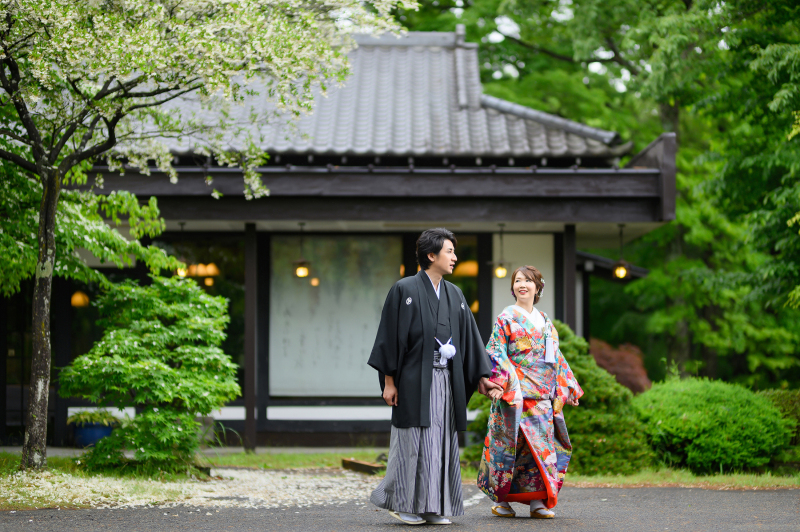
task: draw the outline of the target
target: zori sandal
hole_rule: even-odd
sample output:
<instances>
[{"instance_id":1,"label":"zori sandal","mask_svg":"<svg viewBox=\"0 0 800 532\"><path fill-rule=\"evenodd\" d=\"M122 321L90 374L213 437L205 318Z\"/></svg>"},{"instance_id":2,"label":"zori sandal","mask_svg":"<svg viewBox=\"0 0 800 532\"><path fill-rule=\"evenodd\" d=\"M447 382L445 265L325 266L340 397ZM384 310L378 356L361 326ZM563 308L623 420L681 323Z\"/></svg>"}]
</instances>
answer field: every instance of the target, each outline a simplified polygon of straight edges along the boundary
<instances>
[{"instance_id":1,"label":"zori sandal","mask_svg":"<svg viewBox=\"0 0 800 532\"><path fill-rule=\"evenodd\" d=\"M501 505L496 505L491 508L493 515L508 518L512 518L516 516L516 514L512 508Z\"/></svg>"},{"instance_id":2,"label":"zori sandal","mask_svg":"<svg viewBox=\"0 0 800 532\"><path fill-rule=\"evenodd\" d=\"M550 519L554 518L555 514L550 510L546 508L538 508L531 511L530 516L537 519Z\"/></svg>"}]
</instances>

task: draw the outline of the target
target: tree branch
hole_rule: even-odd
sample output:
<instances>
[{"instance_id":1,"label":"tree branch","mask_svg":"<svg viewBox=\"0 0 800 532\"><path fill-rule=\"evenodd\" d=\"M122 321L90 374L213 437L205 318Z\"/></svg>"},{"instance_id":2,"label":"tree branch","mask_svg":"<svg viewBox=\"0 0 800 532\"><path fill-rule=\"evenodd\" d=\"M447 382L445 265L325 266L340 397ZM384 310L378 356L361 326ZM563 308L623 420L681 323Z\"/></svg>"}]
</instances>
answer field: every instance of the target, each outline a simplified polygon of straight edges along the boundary
<instances>
[{"instance_id":1,"label":"tree branch","mask_svg":"<svg viewBox=\"0 0 800 532\"><path fill-rule=\"evenodd\" d=\"M31 145L31 141L28 139L17 134L13 131L5 128L0 128L0 134L7 136L11 138L27 145Z\"/></svg>"},{"instance_id":2,"label":"tree branch","mask_svg":"<svg viewBox=\"0 0 800 532\"><path fill-rule=\"evenodd\" d=\"M623 66L630 71L632 75L637 75L641 72L638 67L628 60L624 58L619 48L616 43L612 38L608 37L606 41L609 47L614 54L612 60Z\"/></svg>"},{"instance_id":3,"label":"tree branch","mask_svg":"<svg viewBox=\"0 0 800 532\"><path fill-rule=\"evenodd\" d=\"M59 166L59 171L62 176L73 167L83 161L95 157L100 154L113 148L116 143L116 138L115 127L123 115L118 112L110 121L104 117L101 117L105 124L108 131L108 137L104 142L96 144L90 148L82 152L74 152L64 159Z\"/></svg>"},{"instance_id":4,"label":"tree branch","mask_svg":"<svg viewBox=\"0 0 800 532\"><path fill-rule=\"evenodd\" d=\"M133 106L126 111L128 112L139 109L154 107L159 106L170 101L190 92L192 92L202 87L202 84L198 84L192 87L189 87L184 90L174 94L168 98L147 104L141 104Z\"/></svg>"},{"instance_id":5,"label":"tree branch","mask_svg":"<svg viewBox=\"0 0 800 532\"><path fill-rule=\"evenodd\" d=\"M18 90L20 79L20 74L18 66L4 47L6 57L0 60L0 83L5 91L9 94L15 108L22 124L25 128L31 141L31 146L33 154L35 160L39 161L44 158L43 148L44 144L34 121L29 112L23 99L18 96ZM4 66L8 66L11 77L10 81L6 75ZM41 172L36 171L37 175Z\"/></svg>"},{"instance_id":6,"label":"tree branch","mask_svg":"<svg viewBox=\"0 0 800 532\"><path fill-rule=\"evenodd\" d=\"M152 97L156 96L179 89L180 86L173 86L154 90L147 92L140 92L134 93L126 92L122 95L118 95L115 99L126 99L141 98ZM195 82L201 78L197 77L186 81L187 85Z\"/></svg>"},{"instance_id":7,"label":"tree branch","mask_svg":"<svg viewBox=\"0 0 800 532\"><path fill-rule=\"evenodd\" d=\"M593 62L606 63L615 62L615 58L599 58L579 59L577 60L570 56L563 55L545 48L523 41L520 39L509 35L501 34L506 38L524 47L539 53L541 53L562 61L573 63Z\"/></svg>"},{"instance_id":8,"label":"tree branch","mask_svg":"<svg viewBox=\"0 0 800 532\"><path fill-rule=\"evenodd\" d=\"M16 154L7 151L0 148L0 159L4 159L15 164L20 167L36 175L39 175L38 171L37 166L32 163L26 159Z\"/></svg>"}]
</instances>

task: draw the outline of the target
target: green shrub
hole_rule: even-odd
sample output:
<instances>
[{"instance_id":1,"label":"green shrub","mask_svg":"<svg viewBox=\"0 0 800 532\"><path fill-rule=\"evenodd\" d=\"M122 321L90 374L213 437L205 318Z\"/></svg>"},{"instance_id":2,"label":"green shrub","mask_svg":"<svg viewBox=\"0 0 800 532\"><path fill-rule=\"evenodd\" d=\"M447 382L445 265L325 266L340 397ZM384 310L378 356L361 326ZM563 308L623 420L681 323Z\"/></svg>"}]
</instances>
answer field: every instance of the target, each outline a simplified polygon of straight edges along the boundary
<instances>
[{"instance_id":1,"label":"green shrub","mask_svg":"<svg viewBox=\"0 0 800 532\"><path fill-rule=\"evenodd\" d=\"M128 465L130 470L144 471L158 469L176 471L190 467L199 444L197 416L210 414L241 393L235 378L236 366L219 347L225 337L225 328L229 320L226 299L207 295L194 281L177 278L167 279L153 276L150 286L139 286L131 281L112 286L98 301L104 334L88 354L78 357L61 372L62 395L87 399L102 406L137 407L141 412L96 444L84 461L91 470ZM134 461L127 461L122 452L127 449L134 452Z\"/></svg>"},{"instance_id":2,"label":"green shrub","mask_svg":"<svg viewBox=\"0 0 800 532\"><path fill-rule=\"evenodd\" d=\"M67 424L73 424L77 426L82 426L88 424L100 424L106 426L110 426L114 427L120 424L119 419L111 413L106 410L98 410L94 411L82 411L68 417Z\"/></svg>"},{"instance_id":3,"label":"green shrub","mask_svg":"<svg viewBox=\"0 0 800 532\"><path fill-rule=\"evenodd\" d=\"M795 430L790 444L796 446L800 445L800 390L784 390L774 389L772 390L766 390L758 392L758 394L770 400L781 412L785 419L793 420L795 424Z\"/></svg>"},{"instance_id":4,"label":"green shrub","mask_svg":"<svg viewBox=\"0 0 800 532\"><path fill-rule=\"evenodd\" d=\"M772 457L788 445L793 429L793 422L785 419L770 400L738 385L698 378L671 378L635 398L634 405L647 430L651 443L665 462L671 465L688 467L698 473L751 469L765 466Z\"/></svg>"},{"instance_id":5,"label":"green shrub","mask_svg":"<svg viewBox=\"0 0 800 532\"><path fill-rule=\"evenodd\" d=\"M559 336L561 350L585 393L578 407L565 406L564 410L573 452L568 471L586 475L601 474L628 474L636 472L653 464L654 455L646 439L644 427L636 416L631 404L633 394L626 388L618 383L613 376L598 366L589 352L587 342L578 336L564 323L554 320ZM468 429L480 435L485 435L488 422L490 400L475 393L468 408L479 410L479 414ZM479 461L483 443L483 437L478 443L466 449L465 460Z\"/></svg>"}]
</instances>

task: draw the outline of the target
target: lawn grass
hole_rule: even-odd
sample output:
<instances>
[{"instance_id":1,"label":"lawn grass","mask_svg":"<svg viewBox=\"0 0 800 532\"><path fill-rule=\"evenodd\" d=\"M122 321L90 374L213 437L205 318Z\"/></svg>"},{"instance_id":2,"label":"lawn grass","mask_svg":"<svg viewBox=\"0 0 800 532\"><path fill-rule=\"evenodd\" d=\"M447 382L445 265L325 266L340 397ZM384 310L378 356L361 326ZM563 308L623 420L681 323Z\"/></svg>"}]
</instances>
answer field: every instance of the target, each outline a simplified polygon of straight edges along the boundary
<instances>
[{"instance_id":1,"label":"lawn grass","mask_svg":"<svg viewBox=\"0 0 800 532\"><path fill-rule=\"evenodd\" d=\"M680 470L663 468L642 471L638 473L629 475L612 475L590 476L568 473L565 482L565 486L576 487L616 487L620 488L645 487L688 487L718 490L755 490L788 488L800 489L800 472L790 476L774 475L768 472L763 474L747 473L735 473L718 475L696 475L687 470Z\"/></svg>"}]
</instances>

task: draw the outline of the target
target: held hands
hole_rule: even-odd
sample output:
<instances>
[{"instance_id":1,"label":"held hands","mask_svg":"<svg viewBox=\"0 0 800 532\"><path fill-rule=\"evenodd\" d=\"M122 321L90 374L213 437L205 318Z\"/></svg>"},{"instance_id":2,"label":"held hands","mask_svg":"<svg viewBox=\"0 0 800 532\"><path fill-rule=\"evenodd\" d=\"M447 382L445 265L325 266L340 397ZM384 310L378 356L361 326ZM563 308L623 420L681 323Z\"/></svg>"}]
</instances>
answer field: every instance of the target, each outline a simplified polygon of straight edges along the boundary
<instances>
[{"instance_id":1,"label":"held hands","mask_svg":"<svg viewBox=\"0 0 800 532\"><path fill-rule=\"evenodd\" d=\"M578 398L574 397L570 397L570 398L566 400L566 404L568 404L572 406L579 406L579 402Z\"/></svg>"},{"instance_id":2,"label":"held hands","mask_svg":"<svg viewBox=\"0 0 800 532\"><path fill-rule=\"evenodd\" d=\"M488 378L484 377L480 381L478 387L478 392L489 397L493 399L500 399L503 394L503 387L498 384L491 381Z\"/></svg>"}]
</instances>

